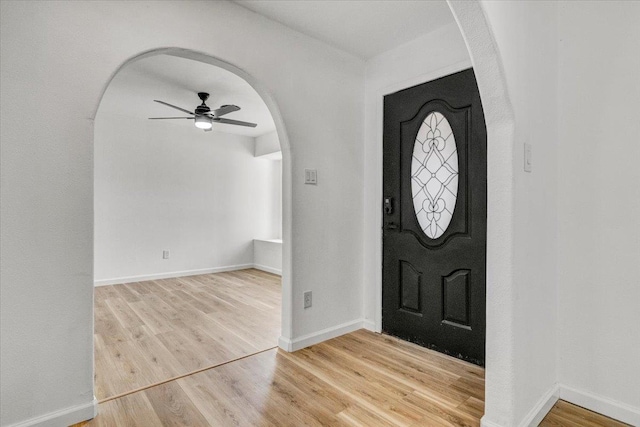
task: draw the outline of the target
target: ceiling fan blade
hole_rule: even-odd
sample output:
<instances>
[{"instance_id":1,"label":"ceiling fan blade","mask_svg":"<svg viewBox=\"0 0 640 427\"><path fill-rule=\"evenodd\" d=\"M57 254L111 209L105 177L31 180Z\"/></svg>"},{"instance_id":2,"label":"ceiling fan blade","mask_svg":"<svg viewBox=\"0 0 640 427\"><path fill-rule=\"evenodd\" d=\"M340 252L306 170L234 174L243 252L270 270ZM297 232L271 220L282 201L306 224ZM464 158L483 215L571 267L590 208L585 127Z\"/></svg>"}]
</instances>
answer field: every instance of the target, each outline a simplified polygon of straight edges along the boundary
<instances>
[{"instance_id":1,"label":"ceiling fan blade","mask_svg":"<svg viewBox=\"0 0 640 427\"><path fill-rule=\"evenodd\" d=\"M214 117L212 120L217 123L220 123L229 124L242 126L251 127L253 128L257 126L257 124L248 122L241 121Z\"/></svg>"},{"instance_id":2,"label":"ceiling fan blade","mask_svg":"<svg viewBox=\"0 0 640 427\"><path fill-rule=\"evenodd\" d=\"M195 115L194 113L190 111L165 102L163 101L158 100L154 100L154 101L172 108L179 110L183 112L191 115Z\"/></svg>"},{"instance_id":3,"label":"ceiling fan blade","mask_svg":"<svg viewBox=\"0 0 640 427\"><path fill-rule=\"evenodd\" d=\"M193 117L151 117L153 118L148 118L152 120L163 119L187 119L192 120L195 118Z\"/></svg>"},{"instance_id":4,"label":"ceiling fan blade","mask_svg":"<svg viewBox=\"0 0 640 427\"><path fill-rule=\"evenodd\" d=\"M224 105L219 108L215 110L211 111L211 112L214 116L219 117L230 113L236 111L240 110L240 107L239 107L235 105Z\"/></svg>"}]
</instances>

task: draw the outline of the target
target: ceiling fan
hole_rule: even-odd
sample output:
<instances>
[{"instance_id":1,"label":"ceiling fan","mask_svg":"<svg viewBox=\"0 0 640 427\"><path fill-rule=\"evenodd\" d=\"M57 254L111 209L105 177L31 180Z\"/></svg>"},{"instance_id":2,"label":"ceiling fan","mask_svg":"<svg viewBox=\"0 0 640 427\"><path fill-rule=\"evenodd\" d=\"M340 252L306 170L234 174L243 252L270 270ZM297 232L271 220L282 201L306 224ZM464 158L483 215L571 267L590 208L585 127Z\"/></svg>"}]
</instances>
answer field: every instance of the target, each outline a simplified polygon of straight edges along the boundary
<instances>
[{"instance_id":1,"label":"ceiling fan","mask_svg":"<svg viewBox=\"0 0 640 427\"><path fill-rule=\"evenodd\" d=\"M184 119L193 120L196 127L205 131L211 131L214 123L219 123L251 127L256 127L257 124L248 122L223 118L221 116L240 110L240 107L233 105L224 105L215 110L211 110L205 103L210 94L203 92L199 92L198 95L202 102L193 112L160 100L153 100L159 103L191 115L188 117L158 117L148 118L153 120L164 119Z\"/></svg>"}]
</instances>

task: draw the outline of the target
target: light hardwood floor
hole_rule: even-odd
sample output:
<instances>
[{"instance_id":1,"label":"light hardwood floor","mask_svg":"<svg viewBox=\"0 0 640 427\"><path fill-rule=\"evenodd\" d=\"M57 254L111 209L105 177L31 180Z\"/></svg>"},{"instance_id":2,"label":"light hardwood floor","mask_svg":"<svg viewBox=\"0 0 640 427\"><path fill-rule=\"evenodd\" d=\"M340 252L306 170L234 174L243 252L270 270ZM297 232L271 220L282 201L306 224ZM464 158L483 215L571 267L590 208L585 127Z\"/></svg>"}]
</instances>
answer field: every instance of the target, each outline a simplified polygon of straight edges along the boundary
<instances>
[{"instance_id":1,"label":"light hardwood floor","mask_svg":"<svg viewBox=\"0 0 640 427\"><path fill-rule=\"evenodd\" d=\"M98 416L86 426L158 426L163 425L216 426L321 426L332 425L357 426L477 426L483 412L484 372L481 368L387 336L361 330L294 353L288 353L275 349L103 403Z\"/></svg>"},{"instance_id":2,"label":"light hardwood floor","mask_svg":"<svg viewBox=\"0 0 640 427\"><path fill-rule=\"evenodd\" d=\"M629 425L585 409L562 400L559 400L554 406L550 412L541 423L539 427L596 427L600 426L613 427L624 427Z\"/></svg>"},{"instance_id":3,"label":"light hardwood floor","mask_svg":"<svg viewBox=\"0 0 640 427\"><path fill-rule=\"evenodd\" d=\"M95 374L96 396L99 402L134 390L274 347L280 334L281 294L280 277L254 269L238 271L97 287L95 291Z\"/></svg>"},{"instance_id":4,"label":"light hardwood floor","mask_svg":"<svg viewBox=\"0 0 640 427\"><path fill-rule=\"evenodd\" d=\"M103 389L111 390L123 384L135 388L158 382L165 365L171 375L189 367L204 370L169 381L102 402L96 419L77 426L340 426L479 426L484 409L484 369L391 337L362 330L292 353L287 353L269 346L261 352L207 369L206 364L226 359L217 355L219 346L241 341L254 347L240 347L226 357L260 349L253 342L275 343L280 324L268 339L260 331L272 330L259 322L246 323L245 316L230 317L228 321L239 322L235 333L225 332L223 343L215 342L206 327L223 328L205 305L213 303L224 311L228 305L265 311L266 307L241 295L239 287L255 290L256 283L267 279L276 296L260 302L279 307L280 292L279 277L253 270L180 279L179 290L169 290L169 283L162 281L132 285L119 285L99 289L102 307L112 311L112 317L103 319L101 338L106 346L136 348L134 360L112 365L129 369L114 379L107 378L114 373L103 369ZM540 425L545 427L620 426L624 424L560 400ZM151 309L158 286L163 289L159 297L168 307ZM221 295L210 295L212 283L222 284ZM182 321L169 329L161 320L168 318ZM180 340L163 340L157 336L170 333L180 336ZM127 316L122 299L129 305L141 302ZM127 326L136 316L143 324ZM123 351L115 354L115 361L126 358ZM188 323L190 318L180 307L192 313L194 324ZM215 322L203 321L203 315ZM139 337L134 334L140 330L144 331Z\"/></svg>"}]
</instances>

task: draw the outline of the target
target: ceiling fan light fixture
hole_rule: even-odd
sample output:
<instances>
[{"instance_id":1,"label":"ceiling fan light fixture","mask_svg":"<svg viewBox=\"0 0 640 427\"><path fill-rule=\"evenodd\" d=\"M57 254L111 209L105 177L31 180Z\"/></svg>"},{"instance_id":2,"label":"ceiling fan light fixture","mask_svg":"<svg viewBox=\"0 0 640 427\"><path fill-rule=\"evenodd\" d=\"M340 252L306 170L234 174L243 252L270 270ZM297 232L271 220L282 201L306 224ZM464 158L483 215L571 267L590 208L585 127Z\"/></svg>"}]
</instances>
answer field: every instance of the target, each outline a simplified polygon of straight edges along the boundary
<instances>
[{"instance_id":1,"label":"ceiling fan light fixture","mask_svg":"<svg viewBox=\"0 0 640 427\"><path fill-rule=\"evenodd\" d=\"M200 129L206 130L211 129L213 125L211 120L209 117L205 116L196 116L195 119L195 126Z\"/></svg>"},{"instance_id":2,"label":"ceiling fan light fixture","mask_svg":"<svg viewBox=\"0 0 640 427\"><path fill-rule=\"evenodd\" d=\"M244 121L222 118L221 116L240 110L241 108L235 105L222 105L219 109L212 110L207 106L205 102L208 98L209 94L201 91L198 95L202 102L193 112L183 108L158 100L153 100L156 102L190 115L186 117L153 117L149 119L185 119L194 120L195 127L207 131L212 131L215 121L217 130L219 123L255 128L258 124Z\"/></svg>"}]
</instances>

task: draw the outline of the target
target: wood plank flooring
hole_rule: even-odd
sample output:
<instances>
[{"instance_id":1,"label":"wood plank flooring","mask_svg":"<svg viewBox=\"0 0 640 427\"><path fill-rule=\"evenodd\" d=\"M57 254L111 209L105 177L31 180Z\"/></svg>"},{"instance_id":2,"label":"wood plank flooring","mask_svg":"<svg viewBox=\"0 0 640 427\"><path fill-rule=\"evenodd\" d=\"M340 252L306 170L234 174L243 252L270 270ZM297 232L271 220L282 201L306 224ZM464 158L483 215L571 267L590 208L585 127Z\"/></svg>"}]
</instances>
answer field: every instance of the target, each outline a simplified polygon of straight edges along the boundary
<instances>
[{"instance_id":1,"label":"wood plank flooring","mask_svg":"<svg viewBox=\"0 0 640 427\"><path fill-rule=\"evenodd\" d=\"M212 426L478 426L483 411L484 372L481 368L393 338L361 330L294 353L288 353L274 349L100 404L99 415L85 426L154 426L169 425Z\"/></svg>"},{"instance_id":2,"label":"wood plank flooring","mask_svg":"<svg viewBox=\"0 0 640 427\"><path fill-rule=\"evenodd\" d=\"M275 347L280 333L281 301L281 283L279 276L253 269L240 271L95 287L95 373L96 397L100 401L160 382Z\"/></svg>"},{"instance_id":3,"label":"wood plank flooring","mask_svg":"<svg viewBox=\"0 0 640 427\"><path fill-rule=\"evenodd\" d=\"M427 426L466 427L479 426L484 409L484 369L392 337L362 330L292 353L274 349L280 327L280 278L257 270L235 272L96 288L96 391L100 400L99 414L94 420L78 424L85 427L140 426ZM540 425L544 427L626 426L619 422L559 400ZM144 388L117 398L119 393Z\"/></svg>"},{"instance_id":4,"label":"wood plank flooring","mask_svg":"<svg viewBox=\"0 0 640 427\"><path fill-rule=\"evenodd\" d=\"M99 404L99 416L93 420L76 425L85 427L120 426L402 426L479 426L484 409L484 371L478 367L388 336L362 330L292 353L273 349ZM616 427L626 425L559 400L541 425L545 427L609 426Z\"/></svg>"},{"instance_id":5,"label":"wood plank flooring","mask_svg":"<svg viewBox=\"0 0 640 427\"><path fill-rule=\"evenodd\" d=\"M610 418L564 401L559 400L554 406L541 423L539 427L596 427L600 426L613 427L628 427L629 425Z\"/></svg>"}]
</instances>

